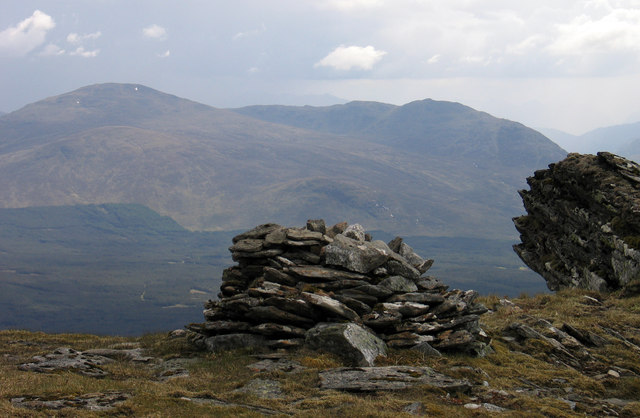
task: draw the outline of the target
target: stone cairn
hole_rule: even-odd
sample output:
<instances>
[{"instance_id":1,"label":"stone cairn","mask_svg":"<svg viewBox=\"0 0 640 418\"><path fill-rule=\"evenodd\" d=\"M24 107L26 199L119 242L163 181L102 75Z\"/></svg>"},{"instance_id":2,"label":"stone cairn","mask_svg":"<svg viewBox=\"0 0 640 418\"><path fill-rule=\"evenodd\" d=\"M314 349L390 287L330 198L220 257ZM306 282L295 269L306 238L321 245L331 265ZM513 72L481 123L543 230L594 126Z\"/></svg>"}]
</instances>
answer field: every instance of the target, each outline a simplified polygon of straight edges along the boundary
<instances>
[{"instance_id":1,"label":"stone cairn","mask_svg":"<svg viewBox=\"0 0 640 418\"><path fill-rule=\"evenodd\" d=\"M241 347L293 348L308 344L312 328L328 323L357 324L359 328L369 331L393 348L414 348L437 356L440 351L457 351L482 356L488 348L489 339L478 323L479 316L487 311L486 307L474 301L478 294L474 291L451 290L435 278L424 275L434 261L421 259L399 236L388 243L372 240L359 224L349 225L343 222L327 229L323 220L309 220L305 228L289 228L274 224L263 224L233 238L232 257L238 264L224 270L219 299L205 303L204 315L206 322L187 326L195 343L212 351Z\"/></svg>"}]
</instances>

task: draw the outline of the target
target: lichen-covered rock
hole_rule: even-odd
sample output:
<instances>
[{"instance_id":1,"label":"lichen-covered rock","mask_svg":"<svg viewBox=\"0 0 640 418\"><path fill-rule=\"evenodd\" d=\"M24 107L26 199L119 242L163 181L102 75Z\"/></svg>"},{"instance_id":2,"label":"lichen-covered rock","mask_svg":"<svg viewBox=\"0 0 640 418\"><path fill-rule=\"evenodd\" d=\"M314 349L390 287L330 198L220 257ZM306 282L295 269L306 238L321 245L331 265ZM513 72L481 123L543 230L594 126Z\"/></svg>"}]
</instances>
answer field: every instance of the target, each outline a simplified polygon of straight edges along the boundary
<instances>
[{"instance_id":1,"label":"lichen-covered rock","mask_svg":"<svg viewBox=\"0 0 640 418\"><path fill-rule=\"evenodd\" d=\"M386 344L377 336L358 325L353 323L321 323L308 331L305 340L305 345L312 349L326 351L337 355L341 357L348 363L354 366L373 366L375 359L379 356L386 356L387 350Z\"/></svg>"},{"instance_id":2,"label":"lichen-covered rock","mask_svg":"<svg viewBox=\"0 0 640 418\"><path fill-rule=\"evenodd\" d=\"M543 276L551 290L573 287L602 291L611 291L623 288L634 289L640 280L640 165L610 153L602 152L597 155L570 154L565 160L550 165L549 169L536 171L533 177L526 179L531 189L519 191L528 214L514 219L515 225L521 235L522 243L514 246L514 250L529 267Z\"/></svg>"},{"instance_id":3,"label":"lichen-covered rock","mask_svg":"<svg viewBox=\"0 0 640 418\"><path fill-rule=\"evenodd\" d=\"M450 392L467 392L472 388L471 383L466 380L455 379L439 373L432 369L427 367L394 366L382 367L339 368L320 372L320 388L325 389L344 390L361 392L385 390L402 390L418 385L426 385Z\"/></svg>"}]
</instances>

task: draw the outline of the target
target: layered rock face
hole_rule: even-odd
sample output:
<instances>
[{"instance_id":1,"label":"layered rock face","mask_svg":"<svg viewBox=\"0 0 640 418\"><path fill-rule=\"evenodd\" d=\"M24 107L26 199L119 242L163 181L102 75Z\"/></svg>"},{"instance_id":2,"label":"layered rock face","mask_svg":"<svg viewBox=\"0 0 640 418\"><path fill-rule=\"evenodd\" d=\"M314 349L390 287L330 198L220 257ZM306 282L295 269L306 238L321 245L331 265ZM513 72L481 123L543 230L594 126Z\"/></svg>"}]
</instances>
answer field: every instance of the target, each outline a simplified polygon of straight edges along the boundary
<instances>
[{"instance_id":1,"label":"layered rock face","mask_svg":"<svg viewBox=\"0 0 640 418\"><path fill-rule=\"evenodd\" d=\"M275 348L290 348L305 345L315 349L322 348L344 354L348 345L358 345L362 354L354 363L371 365L376 355L384 355L386 347L415 348L437 356L438 351L463 351L478 354L485 353L489 340L478 324L479 316L488 310L483 305L475 302L478 292L452 290L433 277L423 276L434 261L422 259L399 237L388 243L372 240L360 225L338 224L327 229L323 220L312 220L303 228L288 228L273 224L261 225L233 238L232 255L237 264L224 271L219 300L206 303L204 314L206 322L187 326L198 335L195 341L213 351L241 346L255 346ZM340 334L341 342L333 338Z\"/></svg>"},{"instance_id":2,"label":"layered rock face","mask_svg":"<svg viewBox=\"0 0 640 418\"><path fill-rule=\"evenodd\" d=\"M549 169L536 171L533 177L526 179L531 189L519 191L528 214L514 219L515 225L521 235L522 243L514 246L514 250L529 267L543 276L551 290L574 287L603 291L611 291L623 288L631 292L637 292L640 279L640 165L610 153L602 152L597 155L570 154L564 161L550 165Z\"/></svg>"}]
</instances>

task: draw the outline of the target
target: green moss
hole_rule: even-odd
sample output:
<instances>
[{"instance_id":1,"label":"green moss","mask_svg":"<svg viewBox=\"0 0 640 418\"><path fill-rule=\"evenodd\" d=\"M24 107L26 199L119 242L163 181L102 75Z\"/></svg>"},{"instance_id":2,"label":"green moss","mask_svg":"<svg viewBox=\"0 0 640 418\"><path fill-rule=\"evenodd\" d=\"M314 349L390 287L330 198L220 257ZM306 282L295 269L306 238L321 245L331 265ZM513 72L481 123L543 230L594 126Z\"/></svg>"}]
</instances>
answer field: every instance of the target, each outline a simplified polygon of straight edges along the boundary
<instances>
[{"instance_id":1,"label":"green moss","mask_svg":"<svg viewBox=\"0 0 640 418\"><path fill-rule=\"evenodd\" d=\"M624 236L623 241L629 246L637 250L640 250L640 235L634 235L632 236Z\"/></svg>"}]
</instances>

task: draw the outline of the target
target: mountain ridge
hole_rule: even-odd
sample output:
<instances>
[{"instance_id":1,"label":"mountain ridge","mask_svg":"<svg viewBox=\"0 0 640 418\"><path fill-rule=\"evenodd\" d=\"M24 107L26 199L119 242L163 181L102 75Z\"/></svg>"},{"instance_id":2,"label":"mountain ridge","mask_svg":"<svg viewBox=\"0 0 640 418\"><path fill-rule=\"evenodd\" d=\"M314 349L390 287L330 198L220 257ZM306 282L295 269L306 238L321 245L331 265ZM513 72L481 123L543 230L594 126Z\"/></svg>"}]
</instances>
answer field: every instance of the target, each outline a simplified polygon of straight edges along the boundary
<instances>
[{"instance_id":1,"label":"mountain ridge","mask_svg":"<svg viewBox=\"0 0 640 418\"><path fill-rule=\"evenodd\" d=\"M227 109L218 109L163 93L141 85L111 83L89 86L35 103L0 118L0 174L7 180L8 190L0 191L0 207L17 207L98 203L139 203L149 207L191 229L223 230L240 229L262 222L304 223L308 217L326 218L329 223L354 220L366 223L368 228L423 235L515 237L515 233L508 219L522 210L516 191L524 185L524 178L537 168L564 157L564 151L536 132L514 122L501 120L462 105L428 100L401 106L367 102L355 102L323 108L301 107L317 131L258 119ZM340 114L344 120L331 132L321 131ZM469 114L480 120L463 123ZM449 125L441 125L444 115L451 118ZM341 106L361 112L354 115ZM329 114L322 123L322 113Z\"/></svg>"}]
</instances>

